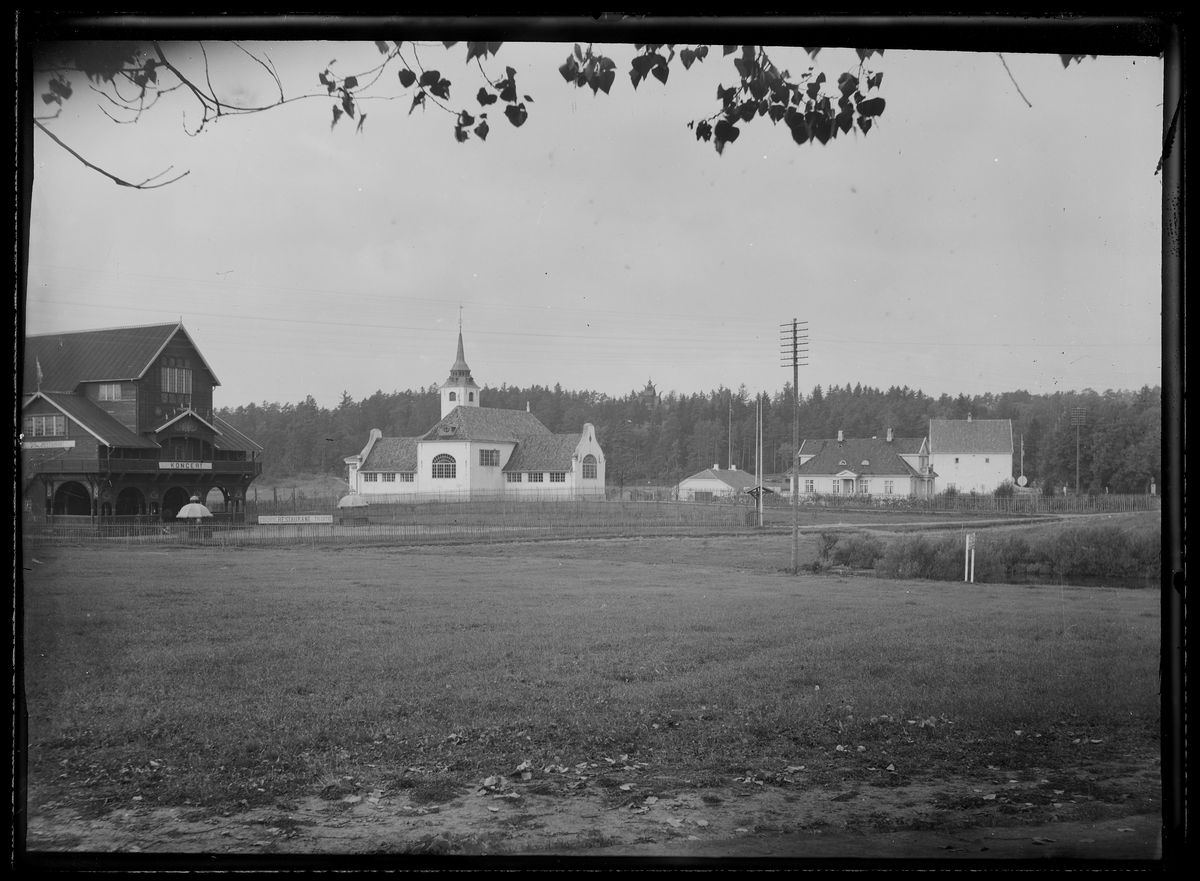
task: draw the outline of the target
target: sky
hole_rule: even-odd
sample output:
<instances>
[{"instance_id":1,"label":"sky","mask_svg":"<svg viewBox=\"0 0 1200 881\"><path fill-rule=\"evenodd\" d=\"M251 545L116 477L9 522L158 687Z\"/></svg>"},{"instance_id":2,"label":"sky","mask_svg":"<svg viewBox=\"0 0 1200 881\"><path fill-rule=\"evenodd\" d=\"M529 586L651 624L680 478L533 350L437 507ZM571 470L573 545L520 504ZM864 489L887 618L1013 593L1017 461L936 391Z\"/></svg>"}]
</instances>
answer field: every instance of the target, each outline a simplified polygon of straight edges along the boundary
<instances>
[{"instance_id":1,"label":"sky","mask_svg":"<svg viewBox=\"0 0 1200 881\"><path fill-rule=\"evenodd\" d=\"M611 95L573 88L557 73L573 44L507 42L482 66L494 80L513 67L519 92L531 96L526 124L514 129L493 104L487 141L454 142L452 115L432 106L409 113L412 97L391 66L367 94L363 129L344 119L331 129L332 104L317 79L326 67L343 75L368 71L383 60L373 42L205 42L212 84L230 103L251 106L277 98L275 82L246 52L271 59L287 97L313 95L261 113L223 118L193 137L200 109L182 89L165 95L133 124L118 124L101 109L105 99L80 82L49 129L91 162L129 180L189 172L168 186L142 191L115 186L36 130L24 332L31 334L181 321L220 380L217 407L314 398L320 406L444 382L453 363L460 321L468 364L480 385L546 385L623 396L652 380L660 392L704 393L722 386L775 394L792 378L780 348L780 328L794 319L808 322L808 360L799 372L802 392L819 385L909 386L931 395L1129 389L1161 383L1161 175L1155 175L1162 139L1163 61L1156 57L1103 56L1064 68L1058 55L888 50L867 65L882 73L886 110L872 131L800 146L766 118L755 119L720 156L685 125L717 112L716 89L737 79L720 46L686 72L676 57L667 84L649 78L634 90L627 75L632 45L595 44L619 64ZM481 71L465 64L465 44L422 43L416 57L451 81L450 107L476 113ZM814 62L832 80L859 62L852 50L826 48ZM173 42L164 48L181 69L203 78L199 45ZM795 73L815 64L800 48L772 48L771 59Z\"/></svg>"}]
</instances>

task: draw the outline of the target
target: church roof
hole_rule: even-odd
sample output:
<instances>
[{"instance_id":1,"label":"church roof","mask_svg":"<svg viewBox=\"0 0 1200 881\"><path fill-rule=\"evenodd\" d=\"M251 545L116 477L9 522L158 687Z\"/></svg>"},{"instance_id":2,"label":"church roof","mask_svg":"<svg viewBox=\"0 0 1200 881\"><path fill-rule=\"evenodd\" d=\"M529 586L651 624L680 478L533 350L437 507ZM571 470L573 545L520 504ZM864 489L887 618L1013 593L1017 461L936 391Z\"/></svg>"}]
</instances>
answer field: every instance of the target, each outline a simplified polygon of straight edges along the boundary
<instances>
[{"instance_id":1,"label":"church roof","mask_svg":"<svg viewBox=\"0 0 1200 881\"><path fill-rule=\"evenodd\" d=\"M516 441L531 435L550 435L549 431L537 418L527 411L490 408L457 406L425 434L419 440Z\"/></svg>"},{"instance_id":2,"label":"church roof","mask_svg":"<svg viewBox=\"0 0 1200 881\"><path fill-rule=\"evenodd\" d=\"M418 464L416 437L406 437L388 438L380 437L375 441L367 457L359 467L359 471L416 472Z\"/></svg>"},{"instance_id":3,"label":"church roof","mask_svg":"<svg viewBox=\"0 0 1200 881\"><path fill-rule=\"evenodd\" d=\"M516 448L503 469L506 472L544 472L548 471L566 472L571 470L572 458L580 441L579 434L553 434L547 433L526 436L519 439Z\"/></svg>"}]
</instances>

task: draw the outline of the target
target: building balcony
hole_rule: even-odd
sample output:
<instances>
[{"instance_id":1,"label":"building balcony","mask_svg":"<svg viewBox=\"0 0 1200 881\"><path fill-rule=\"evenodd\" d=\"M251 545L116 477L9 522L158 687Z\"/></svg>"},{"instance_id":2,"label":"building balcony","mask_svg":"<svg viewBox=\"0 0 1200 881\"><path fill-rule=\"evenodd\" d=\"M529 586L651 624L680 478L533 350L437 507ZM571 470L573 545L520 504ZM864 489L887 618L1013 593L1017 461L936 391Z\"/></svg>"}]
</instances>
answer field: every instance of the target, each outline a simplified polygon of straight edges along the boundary
<instances>
[{"instance_id":1,"label":"building balcony","mask_svg":"<svg viewBox=\"0 0 1200 881\"><path fill-rule=\"evenodd\" d=\"M262 460L240 461L211 460L193 462L185 461L167 463L178 467L166 467L157 459L110 459L98 457L85 458L79 457L69 458L61 457L44 461L27 467L28 474L164 474L192 473L207 475L246 475L259 476L262 472Z\"/></svg>"}]
</instances>

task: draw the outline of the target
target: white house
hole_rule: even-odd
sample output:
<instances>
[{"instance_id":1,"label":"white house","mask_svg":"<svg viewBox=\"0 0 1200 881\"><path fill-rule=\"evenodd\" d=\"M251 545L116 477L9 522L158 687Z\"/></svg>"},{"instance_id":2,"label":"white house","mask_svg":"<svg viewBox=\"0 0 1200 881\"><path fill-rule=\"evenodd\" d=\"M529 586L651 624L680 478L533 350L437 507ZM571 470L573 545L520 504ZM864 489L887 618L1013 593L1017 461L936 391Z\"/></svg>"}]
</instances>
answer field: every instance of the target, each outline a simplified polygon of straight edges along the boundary
<instances>
[{"instance_id":1,"label":"white house","mask_svg":"<svg viewBox=\"0 0 1200 881\"><path fill-rule=\"evenodd\" d=\"M378 429L373 429L361 453L346 458L350 490L380 502L446 495L505 496L525 498L604 498L605 459L592 424L586 422L578 433L554 434L528 411L481 407L481 390L472 377L464 357L461 331L456 358L448 379L440 388L442 419L420 437L385 438Z\"/></svg>"},{"instance_id":2,"label":"white house","mask_svg":"<svg viewBox=\"0 0 1200 881\"><path fill-rule=\"evenodd\" d=\"M928 462L928 448L924 438L895 438L889 428L886 438L846 438L840 430L836 439L805 439L800 447L796 472L799 483L798 490L800 496L823 495L925 496L932 495L934 476Z\"/></svg>"},{"instance_id":3,"label":"white house","mask_svg":"<svg viewBox=\"0 0 1200 881\"><path fill-rule=\"evenodd\" d=\"M735 496L753 488L756 484L755 476L739 469L728 469L722 470L715 463L711 469L706 469L683 480L676 487L678 499L682 501L710 501L716 498Z\"/></svg>"},{"instance_id":4,"label":"white house","mask_svg":"<svg viewBox=\"0 0 1200 881\"><path fill-rule=\"evenodd\" d=\"M941 492L952 487L960 492L991 492L1004 482L1013 480L1013 459L1014 447L1011 420L973 420L970 416L965 420L930 420L929 441L930 464L937 476L937 490Z\"/></svg>"}]
</instances>

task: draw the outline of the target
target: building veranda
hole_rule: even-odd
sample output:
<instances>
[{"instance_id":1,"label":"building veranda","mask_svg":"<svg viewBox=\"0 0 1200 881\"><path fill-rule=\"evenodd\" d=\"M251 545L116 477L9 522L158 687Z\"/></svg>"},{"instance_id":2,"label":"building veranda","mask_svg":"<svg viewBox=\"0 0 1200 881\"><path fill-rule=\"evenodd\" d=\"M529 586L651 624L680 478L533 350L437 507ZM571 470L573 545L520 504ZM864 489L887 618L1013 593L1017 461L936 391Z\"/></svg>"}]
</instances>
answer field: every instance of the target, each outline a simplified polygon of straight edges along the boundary
<instances>
[{"instance_id":1,"label":"building veranda","mask_svg":"<svg viewBox=\"0 0 1200 881\"><path fill-rule=\"evenodd\" d=\"M242 519L248 486L263 471L262 447L215 414L212 393L220 382L181 323L26 336L25 341L21 409L19 505L24 522L71 522L80 519L123 522L170 521L193 495L204 501L214 489L223 499L218 519Z\"/></svg>"}]
</instances>

